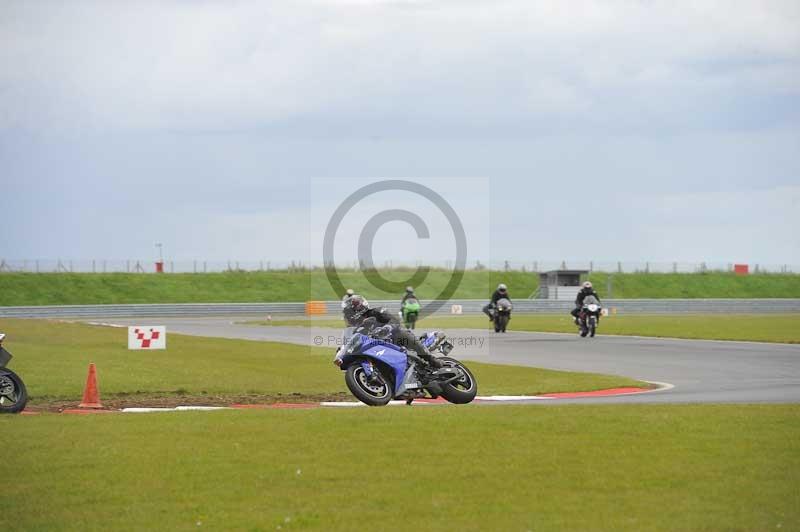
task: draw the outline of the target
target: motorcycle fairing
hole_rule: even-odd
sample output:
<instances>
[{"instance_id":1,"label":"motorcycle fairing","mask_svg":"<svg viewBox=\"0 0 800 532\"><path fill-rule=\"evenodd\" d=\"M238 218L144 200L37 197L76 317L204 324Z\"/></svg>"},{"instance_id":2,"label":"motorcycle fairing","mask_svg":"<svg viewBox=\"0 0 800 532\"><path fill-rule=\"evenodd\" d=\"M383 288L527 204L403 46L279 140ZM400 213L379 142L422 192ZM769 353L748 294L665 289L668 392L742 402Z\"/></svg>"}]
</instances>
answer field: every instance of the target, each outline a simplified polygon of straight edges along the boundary
<instances>
[{"instance_id":1,"label":"motorcycle fairing","mask_svg":"<svg viewBox=\"0 0 800 532\"><path fill-rule=\"evenodd\" d=\"M400 347L383 340L374 339L362 334L359 352L343 355L341 368L344 370L351 364L354 358L366 356L373 359L381 361L389 367L394 372L395 392L395 396L402 392L400 391L405 389L407 373L407 355ZM372 371L368 365L363 367L368 374Z\"/></svg>"}]
</instances>

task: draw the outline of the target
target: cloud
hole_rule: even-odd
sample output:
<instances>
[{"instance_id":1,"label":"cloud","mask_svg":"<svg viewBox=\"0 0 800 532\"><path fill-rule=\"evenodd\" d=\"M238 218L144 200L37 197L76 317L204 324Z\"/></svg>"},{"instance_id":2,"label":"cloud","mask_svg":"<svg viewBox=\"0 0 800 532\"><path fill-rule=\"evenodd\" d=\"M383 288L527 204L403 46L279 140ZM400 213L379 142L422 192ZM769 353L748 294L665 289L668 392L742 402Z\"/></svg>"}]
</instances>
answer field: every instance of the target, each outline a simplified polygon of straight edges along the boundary
<instances>
[{"instance_id":1,"label":"cloud","mask_svg":"<svg viewBox=\"0 0 800 532\"><path fill-rule=\"evenodd\" d=\"M720 102L720 95L787 94L796 99L800 82L800 18L795 2L701 2L690 5L667 2L338 2L123 3L4 3L1 20L0 79L3 95L1 122L4 127L113 128L239 130L267 128L308 133L329 124L333 135L373 129L390 135L398 131L423 128L425 122L436 122L444 136L465 128L507 128L529 131L544 120L550 128L583 126L608 127L618 123L628 127L655 122L667 127L698 126L707 109L735 110L737 100Z\"/></svg>"},{"instance_id":2,"label":"cloud","mask_svg":"<svg viewBox=\"0 0 800 532\"><path fill-rule=\"evenodd\" d=\"M800 260L797 239L789 230L793 209L780 201L800 180L800 6L797 2L537 1L415 1L319 0L300 2L4 2L0 4L0 172L10 229L0 234L1 248L19 256L152 254L154 240L166 240L176 256L259 258L264 253L289 259L306 249L302 225L308 221L309 180L421 176L489 178L491 196L459 201L492 236L473 230L493 258L544 260L586 256L613 260L666 254L665 260L700 260L705 252L730 259L746 248L755 260ZM435 255L401 225L385 233L401 240L395 248ZM581 197L601 214L599 230L585 231Z\"/></svg>"}]
</instances>

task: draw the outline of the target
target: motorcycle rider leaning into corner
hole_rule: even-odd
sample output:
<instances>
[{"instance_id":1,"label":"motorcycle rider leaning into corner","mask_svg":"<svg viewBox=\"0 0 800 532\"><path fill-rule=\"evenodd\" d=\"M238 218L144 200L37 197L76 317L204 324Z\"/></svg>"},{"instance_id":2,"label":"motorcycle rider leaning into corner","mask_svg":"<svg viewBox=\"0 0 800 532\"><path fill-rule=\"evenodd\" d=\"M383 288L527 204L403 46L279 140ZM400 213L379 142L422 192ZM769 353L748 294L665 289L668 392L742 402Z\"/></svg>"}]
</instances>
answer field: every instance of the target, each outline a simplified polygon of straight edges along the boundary
<instances>
[{"instance_id":1,"label":"motorcycle rider leaning into corner","mask_svg":"<svg viewBox=\"0 0 800 532\"><path fill-rule=\"evenodd\" d=\"M578 316L582 309L584 300L589 295L593 296L597 299L598 305L600 302L600 298L596 291L594 290L591 282L587 281L583 283L582 288L578 293L575 302L575 308L570 312L574 319L575 324L579 324ZM598 324L599 322L599 316L598 318Z\"/></svg>"},{"instance_id":2,"label":"motorcycle rider leaning into corner","mask_svg":"<svg viewBox=\"0 0 800 532\"><path fill-rule=\"evenodd\" d=\"M490 321L495 320L490 310L494 308L497 302L501 299L508 299L510 302L510 297L508 293L507 287L504 283L500 283L495 291L492 296L489 304L485 305L482 309L484 313L488 316Z\"/></svg>"},{"instance_id":3,"label":"motorcycle rider leaning into corner","mask_svg":"<svg viewBox=\"0 0 800 532\"><path fill-rule=\"evenodd\" d=\"M370 308L369 304L362 296L355 294L346 300L343 305L343 313L345 321L349 326L356 327L360 326L369 318L374 318L378 325L388 325L391 330L390 341L395 344L414 352L432 367L438 369L444 365L435 357L420 343L412 332L402 327L398 319L384 308Z\"/></svg>"}]
</instances>

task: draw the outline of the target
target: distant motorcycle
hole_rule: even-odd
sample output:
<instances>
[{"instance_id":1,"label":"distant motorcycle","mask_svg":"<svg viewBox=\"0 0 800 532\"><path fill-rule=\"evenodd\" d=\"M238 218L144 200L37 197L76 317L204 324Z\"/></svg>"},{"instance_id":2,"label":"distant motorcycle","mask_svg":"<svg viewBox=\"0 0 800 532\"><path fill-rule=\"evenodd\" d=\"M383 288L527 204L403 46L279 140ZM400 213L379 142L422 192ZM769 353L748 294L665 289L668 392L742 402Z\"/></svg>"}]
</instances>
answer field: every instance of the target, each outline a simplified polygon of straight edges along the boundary
<instances>
[{"instance_id":1,"label":"distant motorcycle","mask_svg":"<svg viewBox=\"0 0 800 532\"><path fill-rule=\"evenodd\" d=\"M7 336L0 332L0 413L17 413L22 411L25 407L27 403L28 397L26 388L21 378L11 370L6 367L12 357L11 353L4 349L2 345L3 341Z\"/></svg>"},{"instance_id":2,"label":"distant motorcycle","mask_svg":"<svg viewBox=\"0 0 800 532\"><path fill-rule=\"evenodd\" d=\"M505 298L500 298L495 304L493 311L493 317L494 329L496 333L505 333L508 325L513 307L509 299Z\"/></svg>"},{"instance_id":3,"label":"distant motorcycle","mask_svg":"<svg viewBox=\"0 0 800 532\"><path fill-rule=\"evenodd\" d=\"M415 329L415 324L418 319L421 308L419 301L414 297L409 297L403 302L401 314L402 314L403 321L406 327L411 330Z\"/></svg>"},{"instance_id":4,"label":"distant motorcycle","mask_svg":"<svg viewBox=\"0 0 800 532\"><path fill-rule=\"evenodd\" d=\"M427 392L433 399L441 396L451 403L462 404L471 402L477 396L477 382L469 369L456 359L447 356L454 346L445 340L445 335L439 332L427 333L419 339L431 353L441 353L438 359L444 367L435 370L417 356L383 339L373 337L373 332L362 327L345 329L343 344L337 351L334 362L345 374L346 385L356 398L370 406L384 406L394 399L404 400L410 405L414 399L425 397Z\"/></svg>"},{"instance_id":5,"label":"distant motorcycle","mask_svg":"<svg viewBox=\"0 0 800 532\"><path fill-rule=\"evenodd\" d=\"M590 295L585 298L581 309L578 315L578 324L580 331L580 336L584 337L588 336L593 337L595 336L598 323L601 312L601 307L598 300L593 296Z\"/></svg>"}]
</instances>

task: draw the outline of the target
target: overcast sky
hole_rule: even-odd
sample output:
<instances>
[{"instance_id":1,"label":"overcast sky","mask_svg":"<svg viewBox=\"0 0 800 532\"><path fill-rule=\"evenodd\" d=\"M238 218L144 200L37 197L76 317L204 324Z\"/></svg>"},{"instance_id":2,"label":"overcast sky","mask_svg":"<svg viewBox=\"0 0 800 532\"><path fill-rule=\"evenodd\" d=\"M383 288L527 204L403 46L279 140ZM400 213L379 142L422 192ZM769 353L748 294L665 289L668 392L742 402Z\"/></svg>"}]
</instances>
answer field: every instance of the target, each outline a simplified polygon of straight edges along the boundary
<instances>
[{"instance_id":1,"label":"overcast sky","mask_svg":"<svg viewBox=\"0 0 800 532\"><path fill-rule=\"evenodd\" d=\"M446 198L464 221L471 260L624 260L800 263L800 2L548 1L317 1L305 2L1 2L0 7L0 173L3 221L0 231L0 258L150 258L161 241L169 258L303 260L321 262L321 233L339 202L364 183L399 177L424 183ZM354 211L364 221L381 208L415 209L431 228L430 241L420 242L412 228L395 221L378 232L375 260L451 260L452 239L431 204L400 193L371 199ZM336 260L351 260L361 228L352 220L338 235Z\"/></svg>"}]
</instances>

